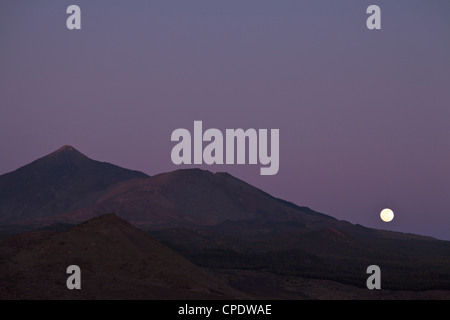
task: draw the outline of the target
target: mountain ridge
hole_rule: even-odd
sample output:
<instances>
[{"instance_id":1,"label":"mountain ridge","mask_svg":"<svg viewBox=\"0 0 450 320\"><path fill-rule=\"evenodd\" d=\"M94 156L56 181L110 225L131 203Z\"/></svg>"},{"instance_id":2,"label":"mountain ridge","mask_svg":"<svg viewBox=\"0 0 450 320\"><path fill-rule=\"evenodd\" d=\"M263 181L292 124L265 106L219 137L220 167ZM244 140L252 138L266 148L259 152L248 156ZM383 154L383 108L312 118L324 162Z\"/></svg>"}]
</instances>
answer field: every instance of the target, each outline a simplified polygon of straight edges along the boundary
<instances>
[{"instance_id":1,"label":"mountain ridge","mask_svg":"<svg viewBox=\"0 0 450 320\"><path fill-rule=\"evenodd\" d=\"M52 215L29 221L42 224L58 222L78 223L105 212L113 212L142 228L164 227L180 225L203 226L210 226L229 221L235 222L240 221L294 221L303 220L305 228L314 228L330 223L334 225L338 220L330 216L316 212L306 207L301 207L289 202L278 199L263 191L229 174L217 173L212 173L206 170L194 169L181 169L170 172L162 173L146 178L135 178L120 182L111 186L91 205L56 216Z\"/></svg>"},{"instance_id":2,"label":"mountain ridge","mask_svg":"<svg viewBox=\"0 0 450 320\"><path fill-rule=\"evenodd\" d=\"M106 212L115 212L121 217L142 228L189 226L223 226L222 231L229 229L258 232L267 224L273 229L287 227L298 232L318 230L325 227L351 228L354 233L359 227L350 223L276 197L226 172L213 172L196 168L190 169L180 169L149 176L141 172L122 168L109 163L92 160L70 145L65 145L51 153L11 172L0 176L0 207L0 227L6 228L11 225L43 227L55 223L79 223ZM40 197L45 189L50 195L40 201L41 207L53 207L45 212L39 206L34 214L23 214L23 209L13 218L4 217L16 214L7 212L7 202L16 201L16 207L21 205L32 209L37 209L33 202L29 203L29 197ZM30 178L23 175L51 176L50 183L39 183L20 196L9 198L15 191L14 185L18 185L19 192L27 187L22 186ZM65 191L69 193L78 192L73 199L65 199ZM374 232L372 228L361 226L364 230L357 232ZM62 200L58 192L58 188L63 191ZM381 230L376 232L388 235L387 231ZM392 232L393 237L401 233ZM79 176L80 169L83 175Z\"/></svg>"}]
</instances>

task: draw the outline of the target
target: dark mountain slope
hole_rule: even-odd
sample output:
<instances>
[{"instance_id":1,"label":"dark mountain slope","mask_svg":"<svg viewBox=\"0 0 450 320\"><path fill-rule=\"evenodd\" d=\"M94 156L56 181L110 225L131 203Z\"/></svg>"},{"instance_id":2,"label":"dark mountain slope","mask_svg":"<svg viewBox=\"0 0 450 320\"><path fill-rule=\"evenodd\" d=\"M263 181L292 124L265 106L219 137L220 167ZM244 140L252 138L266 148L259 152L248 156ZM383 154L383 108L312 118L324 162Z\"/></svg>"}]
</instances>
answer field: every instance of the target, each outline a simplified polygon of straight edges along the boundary
<instances>
[{"instance_id":1,"label":"dark mountain slope","mask_svg":"<svg viewBox=\"0 0 450 320\"><path fill-rule=\"evenodd\" d=\"M277 224L295 225L296 230L312 230L334 224L338 221L330 216L318 213L306 207L300 207L288 202L276 198L226 173L212 173L208 171L197 169L186 169L160 174L149 178L129 180L115 185L100 197L93 206L70 212L58 218L62 222L79 222L105 212L115 212L135 225L145 228L176 226L211 226L223 223L241 221L258 225L263 224L271 226ZM41 221L49 224L55 222L55 217L50 217Z\"/></svg>"},{"instance_id":2,"label":"dark mountain slope","mask_svg":"<svg viewBox=\"0 0 450 320\"><path fill-rule=\"evenodd\" d=\"M0 176L0 223L4 224L26 219L30 219L53 215L58 215L68 211L92 205L99 196L110 186L116 183L138 177L144 178L148 176L140 172L121 168L111 164L92 160L70 146L64 146L56 151L14 171Z\"/></svg>"}]
</instances>

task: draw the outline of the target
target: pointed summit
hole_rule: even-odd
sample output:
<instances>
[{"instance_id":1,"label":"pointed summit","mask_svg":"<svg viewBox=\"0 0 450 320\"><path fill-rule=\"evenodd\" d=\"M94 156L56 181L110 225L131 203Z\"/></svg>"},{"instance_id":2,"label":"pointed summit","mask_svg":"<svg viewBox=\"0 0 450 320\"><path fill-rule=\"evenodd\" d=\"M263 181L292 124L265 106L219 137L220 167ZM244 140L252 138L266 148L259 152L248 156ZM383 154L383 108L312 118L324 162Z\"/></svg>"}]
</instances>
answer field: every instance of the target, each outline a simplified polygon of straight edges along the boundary
<instances>
[{"instance_id":1,"label":"pointed summit","mask_svg":"<svg viewBox=\"0 0 450 320\"><path fill-rule=\"evenodd\" d=\"M76 149L69 145L65 145L63 146L56 151L73 151Z\"/></svg>"},{"instance_id":2,"label":"pointed summit","mask_svg":"<svg viewBox=\"0 0 450 320\"><path fill-rule=\"evenodd\" d=\"M149 177L141 172L125 169L108 163L92 160L71 146L65 145L57 150L33 162L14 171L0 176L0 223L11 223L18 220L42 217L48 215L58 215L67 211L80 208L94 203L96 198L105 192L107 188L116 183L135 178Z\"/></svg>"},{"instance_id":3,"label":"pointed summit","mask_svg":"<svg viewBox=\"0 0 450 320\"><path fill-rule=\"evenodd\" d=\"M55 151L54 153L58 153L62 152L67 153L81 153L72 146L68 145L65 145Z\"/></svg>"},{"instance_id":4,"label":"pointed summit","mask_svg":"<svg viewBox=\"0 0 450 320\"><path fill-rule=\"evenodd\" d=\"M43 164L49 161L51 166L57 164L69 166L79 166L84 164L88 161L93 161L73 147L69 145L65 145L60 148L44 157L35 161L36 162L40 162Z\"/></svg>"}]
</instances>

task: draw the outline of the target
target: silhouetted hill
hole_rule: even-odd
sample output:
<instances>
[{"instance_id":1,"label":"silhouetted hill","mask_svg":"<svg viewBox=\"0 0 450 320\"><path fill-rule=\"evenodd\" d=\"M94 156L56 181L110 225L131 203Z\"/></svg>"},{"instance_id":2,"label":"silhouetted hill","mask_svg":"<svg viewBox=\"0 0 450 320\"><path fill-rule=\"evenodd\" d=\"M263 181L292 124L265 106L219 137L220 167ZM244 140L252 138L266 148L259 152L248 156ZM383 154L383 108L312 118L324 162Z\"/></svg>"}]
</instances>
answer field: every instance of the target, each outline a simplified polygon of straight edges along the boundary
<instances>
[{"instance_id":1,"label":"silhouetted hill","mask_svg":"<svg viewBox=\"0 0 450 320\"><path fill-rule=\"evenodd\" d=\"M106 214L83 223L63 232L41 231L20 234L0 241L0 299L218 299L245 298L245 295L229 287L221 280L194 265L181 256L113 214ZM65 282L69 276L65 271L69 265L78 265L81 270L81 290L68 290Z\"/></svg>"},{"instance_id":2,"label":"silhouetted hill","mask_svg":"<svg viewBox=\"0 0 450 320\"><path fill-rule=\"evenodd\" d=\"M70 146L65 146L52 153L14 171L0 176L0 224L13 223L20 220L31 219L52 215L58 215L68 211L92 205L99 196L105 192L108 187L116 183L138 177L144 178L148 176L140 172L121 168L111 164L92 160Z\"/></svg>"}]
</instances>

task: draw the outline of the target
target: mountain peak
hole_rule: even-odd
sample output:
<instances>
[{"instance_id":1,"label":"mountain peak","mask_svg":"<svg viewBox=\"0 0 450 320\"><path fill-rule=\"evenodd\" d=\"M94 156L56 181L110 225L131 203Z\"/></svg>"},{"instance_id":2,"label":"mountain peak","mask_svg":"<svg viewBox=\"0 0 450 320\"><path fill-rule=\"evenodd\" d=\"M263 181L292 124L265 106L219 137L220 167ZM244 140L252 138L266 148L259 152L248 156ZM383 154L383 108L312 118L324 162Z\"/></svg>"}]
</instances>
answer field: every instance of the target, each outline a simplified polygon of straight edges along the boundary
<instances>
[{"instance_id":1,"label":"mountain peak","mask_svg":"<svg viewBox=\"0 0 450 320\"><path fill-rule=\"evenodd\" d=\"M95 202L96 197L105 192L108 188L116 183L136 178L147 178L146 174L136 171L123 168L107 163L91 159L69 145L65 146L14 171L0 176L0 223L31 218L37 218L47 215L57 215L91 205Z\"/></svg>"},{"instance_id":2,"label":"mountain peak","mask_svg":"<svg viewBox=\"0 0 450 320\"><path fill-rule=\"evenodd\" d=\"M90 159L72 146L68 145L64 145L55 151L49 154L47 157L62 155L66 156L65 157L69 156L72 157L76 157L86 159Z\"/></svg>"},{"instance_id":3,"label":"mountain peak","mask_svg":"<svg viewBox=\"0 0 450 320\"><path fill-rule=\"evenodd\" d=\"M61 151L78 151L75 148L69 145L65 145L63 146L56 151L56 152Z\"/></svg>"}]
</instances>

